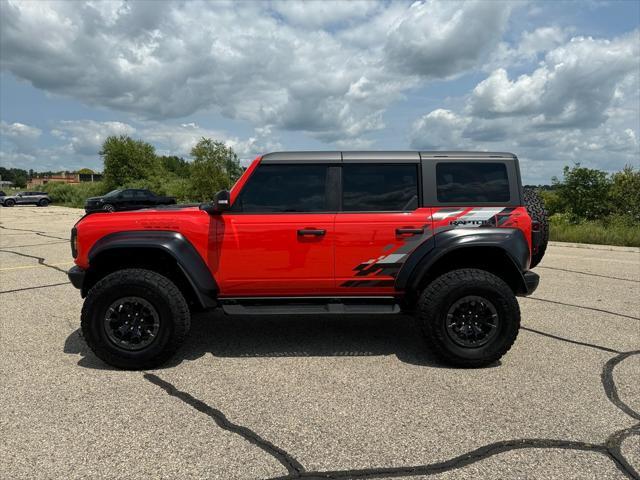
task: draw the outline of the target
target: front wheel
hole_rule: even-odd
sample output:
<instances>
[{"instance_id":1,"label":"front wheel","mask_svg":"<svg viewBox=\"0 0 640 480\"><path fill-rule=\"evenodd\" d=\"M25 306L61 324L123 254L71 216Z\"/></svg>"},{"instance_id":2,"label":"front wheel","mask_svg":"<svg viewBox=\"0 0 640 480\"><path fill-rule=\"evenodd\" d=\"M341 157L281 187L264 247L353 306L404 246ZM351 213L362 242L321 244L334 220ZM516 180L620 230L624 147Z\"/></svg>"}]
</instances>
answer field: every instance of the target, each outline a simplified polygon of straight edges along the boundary
<instances>
[{"instance_id":1,"label":"front wheel","mask_svg":"<svg viewBox=\"0 0 640 480\"><path fill-rule=\"evenodd\" d=\"M15 205L15 201L12 199L8 199L4 201L4 206L9 207L13 207Z\"/></svg>"},{"instance_id":2,"label":"front wheel","mask_svg":"<svg viewBox=\"0 0 640 480\"><path fill-rule=\"evenodd\" d=\"M115 212L115 207L111 204L106 204L103 206L103 210L107 212Z\"/></svg>"},{"instance_id":3,"label":"front wheel","mask_svg":"<svg viewBox=\"0 0 640 480\"><path fill-rule=\"evenodd\" d=\"M153 271L141 269L125 269L109 274L101 280L89 291L82 308L81 325L83 335L88 345L99 358L111 365L119 368L136 370L156 367L166 361L183 342L190 328L190 313L186 302L180 290L167 278Z\"/></svg>"},{"instance_id":4,"label":"front wheel","mask_svg":"<svg viewBox=\"0 0 640 480\"><path fill-rule=\"evenodd\" d=\"M489 365L500 359L512 346L517 336L520 325L520 312L518 303L512 290L503 280L487 271L475 269L461 269L450 271L437 278L423 291L418 304L418 317L427 342L436 355L448 364L464 367L480 367Z\"/></svg>"}]
</instances>

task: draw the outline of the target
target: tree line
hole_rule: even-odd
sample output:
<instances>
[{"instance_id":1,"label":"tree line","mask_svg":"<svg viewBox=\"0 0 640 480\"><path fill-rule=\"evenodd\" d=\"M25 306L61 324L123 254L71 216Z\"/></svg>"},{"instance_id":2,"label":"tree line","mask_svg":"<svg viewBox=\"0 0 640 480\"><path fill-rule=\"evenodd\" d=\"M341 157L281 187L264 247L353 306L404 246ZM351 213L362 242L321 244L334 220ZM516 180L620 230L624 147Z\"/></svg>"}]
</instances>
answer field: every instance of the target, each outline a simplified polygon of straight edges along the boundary
<instances>
[{"instance_id":1,"label":"tree line","mask_svg":"<svg viewBox=\"0 0 640 480\"><path fill-rule=\"evenodd\" d=\"M122 135L108 137L103 143L99 153L103 160L104 168L102 181L72 185L60 183L49 183L41 188L50 194L56 203L71 206L82 207L87 197L102 195L114 189L133 188L147 188L160 195L174 196L180 203L211 201L217 191L230 188L241 174L243 169L233 149L221 142L203 137L191 150L192 161L188 161L181 157L158 155L152 145L144 141Z\"/></svg>"},{"instance_id":2,"label":"tree line","mask_svg":"<svg viewBox=\"0 0 640 480\"><path fill-rule=\"evenodd\" d=\"M192 161L188 162L183 158L175 156L157 156L154 146L141 140L135 140L127 136L111 136L106 139L100 152L104 162L104 170L103 183L106 190L126 187L148 188L159 194L174 196L180 201L190 201L199 202L211 200L217 191L230 188L241 174L242 170L239 160L233 149L220 142L207 138L202 138L191 150Z\"/></svg>"},{"instance_id":3,"label":"tree line","mask_svg":"<svg viewBox=\"0 0 640 480\"><path fill-rule=\"evenodd\" d=\"M561 215L571 222L616 220L632 224L640 222L640 171L629 165L625 166L623 170L610 174L600 170L583 167L578 163L571 167L565 165L562 178L553 177L551 186L544 186L538 187L543 198L548 212L550 216Z\"/></svg>"}]
</instances>

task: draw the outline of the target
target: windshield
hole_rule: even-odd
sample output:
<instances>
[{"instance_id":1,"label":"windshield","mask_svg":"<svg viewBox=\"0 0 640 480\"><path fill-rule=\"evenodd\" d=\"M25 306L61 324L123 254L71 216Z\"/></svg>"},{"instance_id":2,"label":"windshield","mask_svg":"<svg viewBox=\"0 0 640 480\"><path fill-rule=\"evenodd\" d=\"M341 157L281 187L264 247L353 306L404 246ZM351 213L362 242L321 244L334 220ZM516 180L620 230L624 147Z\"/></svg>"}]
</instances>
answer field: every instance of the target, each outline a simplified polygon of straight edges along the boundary
<instances>
[{"instance_id":1,"label":"windshield","mask_svg":"<svg viewBox=\"0 0 640 480\"><path fill-rule=\"evenodd\" d=\"M111 191L103 196L107 197L110 197L118 195L123 190L119 190L118 189Z\"/></svg>"}]
</instances>

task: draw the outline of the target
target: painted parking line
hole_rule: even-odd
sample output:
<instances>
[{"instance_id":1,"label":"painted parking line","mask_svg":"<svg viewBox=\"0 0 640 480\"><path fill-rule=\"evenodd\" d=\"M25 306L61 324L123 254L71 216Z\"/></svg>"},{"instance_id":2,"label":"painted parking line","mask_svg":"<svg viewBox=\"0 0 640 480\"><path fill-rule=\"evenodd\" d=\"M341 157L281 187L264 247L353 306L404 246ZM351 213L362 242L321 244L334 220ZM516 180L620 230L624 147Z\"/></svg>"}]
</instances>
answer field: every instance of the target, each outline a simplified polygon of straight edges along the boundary
<instances>
[{"instance_id":1,"label":"painted parking line","mask_svg":"<svg viewBox=\"0 0 640 480\"><path fill-rule=\"evenodd\" d=\"M68 261L68 262L59 263L42 265L38 264L39 265L30 265L18 266L12 267L0 268L0 271L7 271L27 269L36 268L45 268L50 267L70 265L74 263L72 261Z\"/></svg>"}]
</instances>

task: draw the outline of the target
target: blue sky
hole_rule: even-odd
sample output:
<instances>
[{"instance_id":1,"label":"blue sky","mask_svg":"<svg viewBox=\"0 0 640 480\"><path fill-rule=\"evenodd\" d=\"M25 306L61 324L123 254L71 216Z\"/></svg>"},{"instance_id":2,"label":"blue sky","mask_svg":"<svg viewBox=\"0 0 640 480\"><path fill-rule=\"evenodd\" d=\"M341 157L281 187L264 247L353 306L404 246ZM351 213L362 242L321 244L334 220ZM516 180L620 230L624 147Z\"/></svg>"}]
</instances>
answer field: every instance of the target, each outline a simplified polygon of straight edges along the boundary
<instances>
[{"instance_id":1,"label":"blue sky","mask_svg":"<svg viewBox=\"0 0 640 480\"><path fill-rule=\"evenodd\" d=\"M427 1L423 2L202 2L198 1L28 2L0 0L0 164L39 171L103 167L98 152L105 136L125 134L151 142L159 153L188 156L191 146L204 135L230 144L245 162L267 151L301 149L450 149L512 151L521 158L525 182L546 183L572 162L611 171L639 162L640 1L574 2Z\"/></svg>"}]
</instances>

